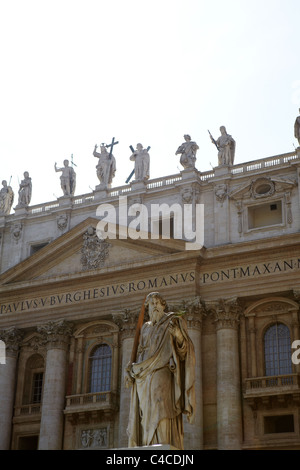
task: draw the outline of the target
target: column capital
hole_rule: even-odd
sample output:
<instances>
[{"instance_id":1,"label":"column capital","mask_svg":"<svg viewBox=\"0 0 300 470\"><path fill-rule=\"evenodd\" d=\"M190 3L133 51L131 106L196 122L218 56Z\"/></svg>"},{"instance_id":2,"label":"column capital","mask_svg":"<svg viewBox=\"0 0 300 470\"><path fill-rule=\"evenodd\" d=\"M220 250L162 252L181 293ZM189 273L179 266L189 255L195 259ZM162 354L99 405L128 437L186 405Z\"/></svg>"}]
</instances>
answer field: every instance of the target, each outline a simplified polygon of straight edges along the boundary
<instances>
[{"instance_id":1,"label":"column capital","mask_svg":"<svg viewBox=\"0 0 300 470\"><path fill-rule=\"evenodd\" d=\"M300 302L300 290L296 289L293 289L293 291L294 299L298 302Z\"/></svg>"},{"instance_id":2,"label":"column capital","mask_svg":"<svg viewBox=\"0 0 300 470\"><path fill-rule=\"evenodd\" d=\"M124 309L121 311L113 315L113 320L119 328L119 329L121 333L121 338L122 340L127 338L134 337L139 313L130 309Z\"/></svg>"},{"instance_id":3,"label":"column capital","mask_svg":"<svg viewBox=\"0 0 300 470\"><path fill-rule=\"evenodd\" d=\"M207 309L213 313L217 331L221 329L237 329L239 325L240 317L242 312L242 308L239 302L238 298L232 298L228 299L220 299L217 301L209 301L205 303Z\"/></svg>"},{"instance_id":4,"label":"column capital","mask_svg":"<svg viewBox=\"0 0 300 470\"><path fill-rule=\"evenodd\" d=\"M68 346L70 337L72 335L74 328L73 324L64 320L57 321L50 321L47 323L38 327L37 330L43 337L43 342L48 346L46 347L50 349L57 348L64 349Z\"/></svg>"},{"instance_id":5,"label":"column capital","mask_svg":"<svg viewBox=\"0 0 300 470\"><path fill-rule=\"evenodd\" d=\"M15 327L11 327L11 328L0 330L0 340L1 340L5 343L6 349L6 353L7 355L12 357L16 357L22 340L24 335L23 331Z\"/></svg>"},{"instance_id":6,"label":"column capital","mask_svg":"<svg viewBox=\"0 0 300 470\"><path fill-rule=\"evenodd\" d=\"M204 303L198 295L197 297L185 300L183 300L179 303L173 305L169 303L169 310L175 313L184 314L187 321L188 327L201 330L203 317L206 315L206 309Z\"/></svg>"}]
</instances>

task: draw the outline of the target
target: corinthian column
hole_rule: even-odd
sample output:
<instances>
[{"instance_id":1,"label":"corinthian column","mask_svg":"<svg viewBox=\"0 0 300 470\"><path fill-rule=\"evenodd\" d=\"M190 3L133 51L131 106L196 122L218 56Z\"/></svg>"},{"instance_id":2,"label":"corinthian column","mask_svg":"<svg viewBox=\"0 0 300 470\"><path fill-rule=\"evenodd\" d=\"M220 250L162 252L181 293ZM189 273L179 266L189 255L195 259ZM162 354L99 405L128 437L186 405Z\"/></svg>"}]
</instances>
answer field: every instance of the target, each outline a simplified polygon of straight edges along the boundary
<instances>
[{"instance_id":1,"label":"corinthian column","mask_svg":"<svg viewBox=\"0 0 300 470\"><path fill-rule=\"evenodd\" d=\"M204 315L206 314L204 306L199 297L185 303L183 310L185 310L188 328L188 332L194 346L196 359L195 372L195 384L196 404L195 417L193 423L191 424L186 421L184 423L185 449L203 449L203 398L202 375L202 320Z\"/></svg>"},{"instance_id":2,"label":"corinthian column","mask_svg":"<svg viewBox=\"0 0 300 470\"><path fill-rule=\"evenodd\" d=\"M0 429L0 450L9 450L10 446L12 422L14 402L16 377L17 360L19 347L19 344L23 336L22 332L14 327L9 329L0 331L0 340L4 342L6 351L6 357L5 364L0 364L0 420L1 424Z\"/></svg>"},{"instance_id":3,"label":"corinthian column","mask_svg":"<svg viewBox=\"0 0 300 470\"><path fill-rule=\"evenodd\" d=\"M73 328L71 324L63 320L56 322L50 322L38 328L38 332L42 334L47 345L47 349L46 364L42 404L39 446L39 450L59 450L62 448L63 426L63 412L65 399L66 385L67 361L67 354L70 336L72 334Z\"/></svg>"},{"instance_id":4,"label":"corinthian column","mask_svg":"<svg viewBox=\"0 0 300 470\"><path fill-rule=\"evenodd\" d=\"M138 314L126 309L123 313L114 316L114 321L118 325L121 332L121 340L122 344L121 349L121 355L122 359L121 368L121 378L120 401L122 405L120 409L119 426L119 432L118 445L120 448L128 446L128 436L126 432L128 425L131 395L131 388L127 388L125 384L125 373L126 367L131 358L138 316Z\"/></svg>"},{"instance_id":5,"label":"corinthian column","mask_svg":"<svg viewBox=\"0 0 300 470\"><path fill-rule=\"evenodd\" d=\"M236 450L241 449L242 441L242 423L241 400L240 369L238 338L238 333L239 319L241 310L236 299L230 299L226 300L221 300L211 308L214 313L215 317L217 340L217 413L218 447L219 450Z\"/></svg>"}]
</instances>

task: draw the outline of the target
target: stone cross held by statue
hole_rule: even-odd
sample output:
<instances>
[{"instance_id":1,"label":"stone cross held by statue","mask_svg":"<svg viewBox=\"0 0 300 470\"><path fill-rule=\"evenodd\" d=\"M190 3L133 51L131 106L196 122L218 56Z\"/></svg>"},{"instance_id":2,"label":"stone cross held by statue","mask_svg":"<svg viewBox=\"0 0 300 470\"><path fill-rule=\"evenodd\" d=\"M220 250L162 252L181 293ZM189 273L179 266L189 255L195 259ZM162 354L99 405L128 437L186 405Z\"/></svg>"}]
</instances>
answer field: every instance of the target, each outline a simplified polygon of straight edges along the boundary
<instances>
[{"instance_id":1,"label":"stone cross held by statue","mask_svg":"<svg viewBox=\"0 0 300 470\"><path fill-rule=\"evenodd\" d=\"M71 154L71 164L72 166L76 166L77 168L77 166L73 160L73 154Z\"/></svg>"},{"instance_id":2,"label":"stone cross held by statue","mask_svg":"<svg viewBox=\"0 0 300 470\"><path fill-rule=\"evenodd\" d=\"M111 158L114 145L118 144L120 142L116 141L118 142L115 142L115 138L113 136L112 143L107 145L106 144L106 148L107 148L111 147L110 148L109 158Z\"/></svg>"},{"instance_id":3,"label":"stone cross held by statue","mask_svg":"<svg viewBox=\"0 0 300 470\"><path fill-rule=\"evenodd\" d=\"M134 168L128 177L125 182L127 184L131 179L135 172L135 170ZM133 147L133 146L130 145L129 147L131 150L133 154L135 151ZM151 147L149 145L146 150L147 150L147 152L149 151Z\"/></svg>"}]
</instances>

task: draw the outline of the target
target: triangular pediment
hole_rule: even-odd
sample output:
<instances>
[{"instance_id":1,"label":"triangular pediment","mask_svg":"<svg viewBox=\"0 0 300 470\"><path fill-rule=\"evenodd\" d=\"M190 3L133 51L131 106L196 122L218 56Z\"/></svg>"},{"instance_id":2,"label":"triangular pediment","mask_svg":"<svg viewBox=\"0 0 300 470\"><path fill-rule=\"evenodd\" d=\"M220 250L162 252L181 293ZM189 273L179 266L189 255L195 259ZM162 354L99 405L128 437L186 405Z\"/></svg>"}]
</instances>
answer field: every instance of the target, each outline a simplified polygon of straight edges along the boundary
<instances>
[{"instance_id":1,"label":"triangular pediment","mask_svg":"<svg viewBox=\"0 0 300 470\"><path fill-rule=\"evenodd\" d=\"M136 240L128 238L124 240L118 238L100 241L96 234L96 227L99 220L92 218L87 219L53 241L0 276L0 286L24 281L53 279L62 276L89 274L107 269L132 263L140 263L144 261L156 258L160 259L167 255L184 252L186 243L182 240L152 240L150 235L148 239Z\"/></svg>"},{"instance_id":2,"label":"triangular pediment","mask_svg":"<svg viewBox=\"0 0 300 470\"><path fill-rule=\"evenodd\" d=\"M241 185L230 193L229 198L236 200L240 200L246 198L256 199L261 198L273 196L273 194L291 190L297 185L297 181L282 178L277 176L272 178L270 177L261 176Z\"/></svg>"}]
</instances>

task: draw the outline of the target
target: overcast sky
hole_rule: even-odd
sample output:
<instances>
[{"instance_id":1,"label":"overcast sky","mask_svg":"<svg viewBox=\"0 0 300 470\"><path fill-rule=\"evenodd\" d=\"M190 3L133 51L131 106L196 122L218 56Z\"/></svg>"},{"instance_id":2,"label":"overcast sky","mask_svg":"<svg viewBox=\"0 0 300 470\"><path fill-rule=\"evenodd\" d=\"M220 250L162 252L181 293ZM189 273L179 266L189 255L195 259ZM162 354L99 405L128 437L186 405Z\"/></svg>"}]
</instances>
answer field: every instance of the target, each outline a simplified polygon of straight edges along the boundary
<instances>
[{"instance_id":1,"label":"overcast sky","mask_svg":"<svg viewBox=\"0 0 300 470\"><path fill-rule=\"evenodd\" d=\"M217 151L209 139L208 128L217 139L222 124L236 141L235 164L292 151L297 144L292 127L300 109L300 41L299 36L300 0L50 0L0 0L0 57L1 61L0 88L0 178L10 180L16 196L24 171L29 171L33 184L32 205L54 200L62 195L59 176L54 170L54 163L62 164L73 153L77 176L76 195L91 192L99 182L96 175L97 160L92 155L95 144L110 143L113 137L120 142L113 151L118 165L113 187L123 185L133 168L129 147L140 142L146 147L150 144L150 173L152 178L178 173L181 168L176 151L186 132L199 144L196 166L199 171L207 171L217 165Z\"/></svg>"}]
</instances>

